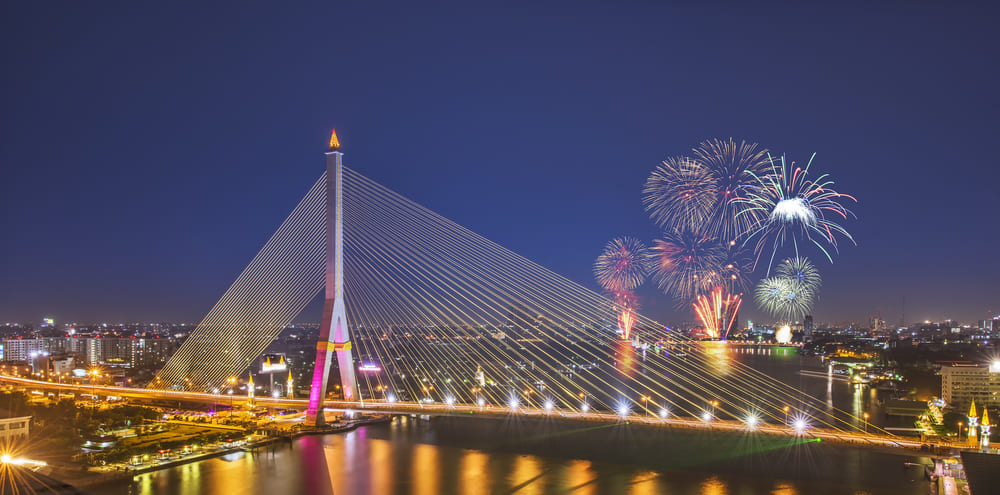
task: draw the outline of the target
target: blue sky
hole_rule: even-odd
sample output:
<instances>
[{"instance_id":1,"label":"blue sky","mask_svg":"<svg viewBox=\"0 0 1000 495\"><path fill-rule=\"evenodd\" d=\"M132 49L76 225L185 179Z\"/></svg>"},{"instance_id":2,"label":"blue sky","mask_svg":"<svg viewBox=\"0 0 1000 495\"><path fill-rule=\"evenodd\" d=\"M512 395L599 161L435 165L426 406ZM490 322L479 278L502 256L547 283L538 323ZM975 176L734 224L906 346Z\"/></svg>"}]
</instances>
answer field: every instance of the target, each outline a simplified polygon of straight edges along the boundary
<instances>
[{"instance_id":1,"label":"blue sky","mask_svg":"<svg viewBox=\"0 0 1000 495\"><path fill-rule=\"evenodd\" d=\"M66 320L198 320L224 291L322 171L324 146L330 127L339 129L347 165L500 244L596 290L590 266L608 239L625 233L650 241L658 234L639 202L642 183L658 162L716 136L750 140L801 163L817 152L814 169L831 174L840 190L858 197L857 220L845 223L859 245L844 244L833 265L819 263L825 281L814 313L818 320L863 320L879 311L894 324L905 296L908 320L956 318L966 323L999 312L997 129L996 7L987 3L840 3L819 8L793 3L751 7L739 2L629 2L499 5L346 6L318 4L175 4L6 2L1 9L5 75L0 81L4 112L0 154L4 179L0 281L0 321L38 321L44 314ZM644 313L668 320L691 319L665 296L642 290Z\"/></svg>"}]
</instances>

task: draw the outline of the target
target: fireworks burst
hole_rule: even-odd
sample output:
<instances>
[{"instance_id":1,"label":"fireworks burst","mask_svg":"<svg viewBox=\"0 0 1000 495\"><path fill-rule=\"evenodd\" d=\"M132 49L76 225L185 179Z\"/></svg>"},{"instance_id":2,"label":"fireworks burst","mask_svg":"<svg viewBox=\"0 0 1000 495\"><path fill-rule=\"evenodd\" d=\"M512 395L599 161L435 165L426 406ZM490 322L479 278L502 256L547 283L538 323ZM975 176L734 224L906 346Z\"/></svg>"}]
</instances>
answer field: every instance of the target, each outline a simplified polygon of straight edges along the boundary
<instances>
[{"instance_id":1,"label":"fireworks burst","mask_svg":"<svg viewBox=\"0 0 1000 495\"><path fill-rule=\"evenodd\" d=\"M810 311L814 303L814 294L801 284L797 283L794 279L782 277L770 277L760 281L755 290L755 299L758 305L773 317L785 322L796 321Z\"/></svg>"},{"instance_id":2,"label":"fireworks burst","mask_svg":"<svg viewBox=\"0 0 1000 495\"><path fill-rule=\"evenodd\" d=\"M748 291L752 286L750 279L753 270L752 259L743 248L734 241L730 241L721 251L723 254L717 272L716 284L722 285L727 293L742 293Z\"/></svg>"},{"instance_id":3,"label":"fireworks burst","mask_svg":"<svg viewBox=\"0 0 1000 495\"><path fill-rule=\"evenodd\" d=\"M713 139L701 143L693 152L698 161L712 171L714 177L717 196L709 230L724 242L733 241L750 232L763 218L763 213L757 211L741 212L745 204L737 199L746 199L749 192L758 185L758 178L766 175L770 170L766 149L758 149L757 144L743 141L737 143L732 137L727 140Z\"/></svg>"},{"instance_id":4,"label":"fireworks burst","mask_svg":"<svg viewBox=\"0 0 1000 495\"><path fill-rule=\"evenodd\" d=\"M607 244L603 252L597 259L594 266L595 277L602 287L612 292L630 291L640 285L646 279L648 252L646 246L640 241L630 237L620 237L614 239Z\"/></svg>"},{"instance_id":5,"label":"fireworks burst","mask_svg":"<svg viewBox=\"0 0 1000 495\"><path fill-rule=\"evenodd\" d=\"M793 258L787 258L776 267L775 272L778 277L792 280L800 286L800 291L808 291L811 295L815 295L822 283L822 279L818 271L815 267L807 258L801 257L795 257Z\"/></svg>"},{"instance_id":6,"label":"fireworks burst","mask_svg":"<svg viewBox=\"0 0 1000 495\"><path fill-rule=\"evenodd\" d=\"M674 296L680 304L685 304L693 299L696 295L706 293L712 286L719 268L723 266L724 250L714 239L705 234L687 230L672 229L664 234L663 239L656 240L652 250L653 273L661 290Z\"/></svg>"},{"instance_id":7,"label":"fireworks burst","mask_svg":"<svg viewBox=\"0 0 1000 495\"><path fill-rule=\"evenodd\" d=\"M733 201L742 205L738 215L761 219L750 230L747 241L756 237L755 254L755 266L768 243L773 246L767 271L768 275L777 249L791 239L798 256L798 238L803 237L817 246L832 264L832 258L824 243L837 251L837 233L853 242L853 237L833 219L844 218L855 215L839 203L842 197L857 202L852 196L839 193L832 189L833 182L825 174L812 181L808 177L814 154L804 169L795 166L794 162L786 165L785 156L780 157L780 168L770 156L771 172L763 175L754 174L758 181L757 189L748 191L745 197L738 197Z\"/></svg>"},{"instance_id":8,"label":"fireworks burst","mask_svg":"<svg viewBox=\"0 0 1000 495\"><path fill-rule=\"evenodd\" d=\"M711 221L718 197L715 177L710 169L699 162L686 157L676 157L665 160L655 169L647 180L643 190L643 202L652 219L663 229L697 229Z\"/></svg>"},{"instance_id":9,"label":"fireworks burst","mask_svg":"<svg viewBox=\"0 0 1000 495\"><path fill-rule=\"evenodd\" d=\"M725 338L731 329L742 301L741 294L730 294L723 298L724 287L716 286L709 295L699 294L693 306L695 313L702 324L706 333L712 338Z\"/></svg>"}]
</instances>

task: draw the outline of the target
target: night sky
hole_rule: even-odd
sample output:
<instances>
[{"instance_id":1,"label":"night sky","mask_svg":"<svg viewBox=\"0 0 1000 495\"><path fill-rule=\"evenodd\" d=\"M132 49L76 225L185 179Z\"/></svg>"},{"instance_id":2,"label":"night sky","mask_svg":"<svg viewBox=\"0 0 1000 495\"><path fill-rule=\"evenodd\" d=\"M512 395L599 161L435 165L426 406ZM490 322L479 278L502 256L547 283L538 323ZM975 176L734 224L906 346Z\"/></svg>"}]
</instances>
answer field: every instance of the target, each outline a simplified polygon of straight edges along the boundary
<instances>
[{"instance_id":1,"label":"night sky","mask_svg":"<svg viewBox=\"0 0 1000 495\"><path fill-rule=\"evenodd\" d=\"M860 199L852 208L859 218L843 223L859 244L843 243L833 266L808 250L825 278L814 313L818 321L863 321L880 310L890 324L898 324L904 296L907 322L954 318L966 324L1000 311L1000 194L997 145L999 107L997 6L954 2L834 2L822 9L796 2L764 8L714 2L611 2L586 6L478 8L460 5L362 9L275 3L181 4L7 1L0 8L3 60L1 161L3 174L0 264L0 322L76 321L197 321L208 311L325 168L323 154L330 127L338 128L347 165L506 247L596 290L590 266L608 240L623 233L651 241L658 233L641 206L641 186L656 163L715 137L751 140L802 164L816 151L814 170L832 174L837 189ZM644 314L673 322L693 318L651 287L642 291ZM317 306L299 319L318 321Z\"/></svg>"}]
</instances>

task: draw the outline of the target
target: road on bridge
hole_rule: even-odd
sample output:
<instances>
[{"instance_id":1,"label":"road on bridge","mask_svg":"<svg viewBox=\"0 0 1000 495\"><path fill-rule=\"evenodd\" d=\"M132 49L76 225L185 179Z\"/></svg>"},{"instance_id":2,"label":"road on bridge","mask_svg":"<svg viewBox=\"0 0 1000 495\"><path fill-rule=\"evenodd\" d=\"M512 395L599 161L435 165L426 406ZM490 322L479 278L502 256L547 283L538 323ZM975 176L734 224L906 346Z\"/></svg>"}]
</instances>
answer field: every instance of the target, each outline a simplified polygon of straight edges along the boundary
<instances>
[{"instance_id":1,"label":"road on bridge","mask_svg":"<svg viewBox=\"0 0 1000 495\"><path fill-rule=\"evenodd\" d=\"M964 448L966 445L942 444L929 444L913 439L881 434L843 431L826 428L809 427L801 428L757 422L751 425L745 422L717 419L705 420L672 416L664 417L639 413L625 415L595 411L586 412L561 409L546 409L530 407L507 407L491 405L392 402L388 401L336 401L326 400L326 410L332 411L441 416L474 414L484 416L505 417L513 414L530 417L548 417L601 422L625 422L681 428L744 434L750 432L762 434L798 438L810 438L863 447L875 447L919 451L926 446L937 448ZM0 375L0 382L17 384L28 389L40 390L71 391L77 393L150 400L172 400L208 404L222 404L231 400L246 404L248 396L237 396L232 400L229 395L198 392L59 383ZM305 399L255 397L255 403L261 406L305 409L309 402Z\"/></svg>"}]
</instances>

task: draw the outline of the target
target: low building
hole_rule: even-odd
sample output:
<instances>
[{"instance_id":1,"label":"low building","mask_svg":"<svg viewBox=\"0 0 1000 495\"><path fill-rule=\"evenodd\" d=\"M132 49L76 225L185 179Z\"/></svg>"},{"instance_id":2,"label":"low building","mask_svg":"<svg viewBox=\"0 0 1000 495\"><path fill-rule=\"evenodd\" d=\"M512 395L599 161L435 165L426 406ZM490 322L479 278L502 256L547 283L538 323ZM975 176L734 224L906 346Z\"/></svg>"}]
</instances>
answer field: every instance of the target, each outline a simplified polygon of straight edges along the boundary
<instances>
[{"instance_id":1,"label":"low building","mask_svg":"<svg viewBox=\"0 0 1000 495\"><path fill-rule=\"evenodd\" d=\"M31 416L25 416L21 417L0 418L0 440L7 441L11 439L23 437L27 438L29 434L29 427Z\"/></svg>"},{"instance_id":2,"label":"low building","mask_svg":"<svg viewBox=\"0 0 1000 495\"><path fill-rule=\"evenodd\" d=\"M1000 407L1000 361L987 366L972 364L957 364L941 367L940 372L942 388L942 397L948 404L960 407L967 406L974 400L978 404L993 407Z\"/></svg>"}]
</instances>

